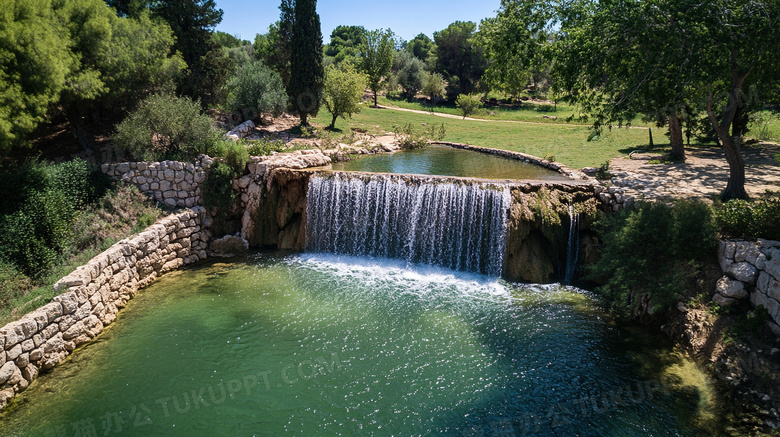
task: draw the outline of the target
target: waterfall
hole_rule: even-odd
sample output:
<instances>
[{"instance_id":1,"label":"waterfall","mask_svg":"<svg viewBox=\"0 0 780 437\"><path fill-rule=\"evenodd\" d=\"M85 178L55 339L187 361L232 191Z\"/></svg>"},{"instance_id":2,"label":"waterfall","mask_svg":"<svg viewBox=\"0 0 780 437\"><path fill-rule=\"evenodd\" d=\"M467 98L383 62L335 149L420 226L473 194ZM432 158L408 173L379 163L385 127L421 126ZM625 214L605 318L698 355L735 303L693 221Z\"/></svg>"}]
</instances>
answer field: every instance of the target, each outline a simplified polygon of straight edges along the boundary
<instances>
[{"instance_id":1,"label":"waterfall","mask_svg":"<svg viewBox=\"0 0 780 437\"><path fill-rule=\"evenodd\" d=\"M579 255L579 214L574 209L572 205L568 205L569 225L566 268L564 280L565 283L571 283L574 277Z\"/></svg>"},{"instance_id":2,"label":"waterfall","mask_svg":"<svg viewBox=\"0 0 780 437\"><path fill-rule=\"evenodd\" d=\"M430 182L397 175L351 175L344 172L326 176L314 176L310 179L307 197L306 246L308 251L341 254L404 259L411 263L420 263L438 265L454 269L493 275L501 275L506 242L507 219L511 198L508 188L489 184L434 181Z\"/></svg>"}]
</instances>

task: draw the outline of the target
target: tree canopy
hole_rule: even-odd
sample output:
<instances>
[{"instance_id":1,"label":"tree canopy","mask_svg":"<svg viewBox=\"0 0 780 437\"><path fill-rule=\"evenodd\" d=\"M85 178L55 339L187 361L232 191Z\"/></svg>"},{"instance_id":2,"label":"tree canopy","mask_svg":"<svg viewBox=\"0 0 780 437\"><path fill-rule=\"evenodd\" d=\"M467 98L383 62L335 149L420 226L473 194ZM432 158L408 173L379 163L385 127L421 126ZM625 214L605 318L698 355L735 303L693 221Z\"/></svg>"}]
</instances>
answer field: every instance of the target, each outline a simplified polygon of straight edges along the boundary
<instances>
[{"instance_id":1,"label":"tree canopy","mask_svg":"<svg viewBox=\"0 0 780 437\"><path fill-rule=\"evenodd\" d=\"M344 62L338 67L332 65L326 68L326 74L325 85L323 95L323 103L333 117L329 129L335 128L335 124L338 117L346 118L358 112L362 109L362 98L367 85L367 76L357 71L355 67L349 62Z\"/></svg>"},{"instance_id":2,"label":"tree canopy","mask_svg":"<svg viewBox=\"0 0 780 437\"><path fill-rule=\"evenodd\" d=\"M296 0L294 8L294 22L292 27L291 50L291 76L288 92L291 103L301 117L301 125L308 125L308 115L316 115L319 109L322 90L324 85L323 48L319 15L316 11L316 0Z\"/></svg>"},{"instance_id":3,"label":"tree canopy","mask_svg":"<svg viewBox=\"0 0 780 437\"><path fill-rule=\"evenodd\" d=\"M476 44L474 37L477 23L456 21L443 30L434 33L434 39L436 46L436 55L437 59L436 68L441 73L450 81L452 98L461 93L471 93L477 89L477 85L487 66L483 48Z\"/></svg>"},{"instance_id":4,"label":"tree canopy","mask_svg":"<svg viewBox=\"0 0 780 437\"><path fill-rule=\"evenodd\" d=\"M393 59L393 33L388 30L378 29L366 33L365 41L361 48L360 56L362 69L367 74L369 87L374 94L374 105L377 106L377 96L382 78L386 76L392 65Z\"/></svg>"}]
</instances>

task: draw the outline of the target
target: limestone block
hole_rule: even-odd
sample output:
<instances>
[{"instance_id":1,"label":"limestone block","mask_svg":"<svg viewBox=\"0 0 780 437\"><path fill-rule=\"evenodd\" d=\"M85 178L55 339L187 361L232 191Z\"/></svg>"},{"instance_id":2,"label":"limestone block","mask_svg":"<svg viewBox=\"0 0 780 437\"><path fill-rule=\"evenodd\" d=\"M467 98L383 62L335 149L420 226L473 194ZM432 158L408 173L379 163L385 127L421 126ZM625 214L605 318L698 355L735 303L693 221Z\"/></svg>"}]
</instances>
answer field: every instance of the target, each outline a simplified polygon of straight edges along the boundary
<instances>
[{"instance_id":1,"label":"limestone block","mask_svg":"<svg viewBox=\"0 0 780 437\"><path fill-rule=\"evenodd\" d=\"M171 190L172 186L172 183L166 180L162 180L159 184L159 190L163 192Z\"/></svg>"},{"instance_id":2,"label":"limestone block","mask_svg":"<svg viewBox=\"0 0 780 437\"><path fill-rule=\"evenodd\" d=\"M37 348L30 352L30 361L34 363L40 361L43 357L43 351L41 348Z\"/></svg>"},{"instance_id":3,"label":"limestone block","mask_svg":"<svg viewBox=\"0 0 780 437\"><path fill-rule=\"evenodd\" d=\"M12 322L3 327L2 332L4 339L4 349L9 349L13 346L25 340L23 332L18 322Z\"/></svg>"},{"instance_id":4,"label":"limestone block","mask_svg":"<svg viewBox=\"0 0 780 437\"><path fill-rule=\"evenodd\" d=\"M6 382L6 384L13 386L21 383L24 379L21 373L21 371L18 367L14 366L13 374L11 376ZM22 387L14 387L15 390L20 391L26 388L27 384Z\"/></svg>"},{"instance_id":5,"label":"limestone block","mask_svg":"<svg viewBox=\"0 0 780 437\"><path fill-rule=\"evenodd\" d=\"M767 273L762 271L759 275L756 286L757 290L765 294L767 294L767 288L772 277Z\"/></svg>"},{"instance_id":6,"label":"limestone block","mask_svg":"<svg viewBox=\"0 0 780 437\"><path fill-rule=\"evenodd\" d=\"M33 340L29 339L30 340L26 340L21 343L20 343L22 350L23 353L29 352L35 348L35 344Z\"/></svg>"},{"instance_id":7,"label":"limestone block","mask_svg":"<svg viewBox=\"0 0 780 437\"><path fill-rule=\"evenodd\" d=\"M123 174L129 171L130 170L130 166L129 163L118 163L116 167L116 171Z\"/></svg>"},{"instance_id":8,"label":"limestone block","mask_svg":"<svg viewBox=\"0 0 780 437\"><path fill-rule=\"evenodd\" d=\"M29 364L23 368L22 371L22 375L27 382L31 382L36 378L37 378L39 372L38 368L34 365L33 364Z\"/></svg>"},{"instance_id":9,"label":"limestone block","mask_svg":"<svg viewBox=\"0 0 780 437\"><path fill-rule=\"evenodd\" d=\"M767 286L766 291L766 295L776 300L780 301L780 281L775 280L771 279Z\"/></svg>"},{"instance_id":10,"label":"limestone block","mask_svg":"<svg viewBox=\"0 0 780 437\"><path fill-rule=\"evenodd\" d=\"M44 338L42 334L36 334L33 338L33 343L36 348L40 346L44 343L46 339Z\"/></svg>"},{"instance_id":11,"label":"limestone block","mask_svg":"<svg viewBox=\"0 0 780 437\"><path fill-rule=\"evenodd\" d=\"M736 253L737 243L733 241L721 241L719 248L719 258L725 258L733 260Z\"/></svg>"},{"instance_id":12,"label":"limestone block","mask_svg":"<svg viewBox=\"0 0 780 437\"><path fill-rule=\"evenodd\" d=\"M9 379L13 375L15 370L19 370L18 369L13 361L7 361L0 369L0 384L6 383Z\"/></svg>"},{"instance_id":13,"label":"limestone block","mask_svg":"<svg viewBox=\"0 0 780 437\"><path fill-rule=\"evenodd\" d=\"M739 262L731 265L727 271L731 276L738 280L751 285L755 285L758 275L758 269L750 263L746 262Z\"/></svg>"},{"instance_id":14,"label":"limestone block","mask_svg":"<svg viewBox=\"0 0 780 437\"><path fill-rule=\"evenodd\" d=\"M30 363L30 354L27 352L22 354L15 360L15 364L16 364L18 368L23 369Z\"/></svg>"},{"instance_id":15,"label":"limestone block","mask_svg":"<svg viewBox=\"0 0 780 437\"><path fill-rule=\"evenodd\" d=\"M70 327L67 331L63 332L62 337L65 341L71 340L85 333L85 329L83 321L78 321Z\"/></svg>"},{"instance_id":16,"label":"limestone block","mask_svg":"<svg viewBox=\"0 0 780 437\"><path fill-rule=\"evenodd\" d=\"M763 294L759 292L751 293L751 302L755 307L762 306L767 309L769 314L775 322L780 322L780 317L778 317L778 311L780 311L780 302Z\"/></svg>"},{"instance_id":17,"label":"limestone block","mask_svg":"<svg viewBox=\"0 0 780 437\"><path fill-rule=\"evenodd\" d=\"M153 182L149 184L149 189L153 191L156 191L160 189L160 183L158 182Z\"/></svg>"},{"instance_id":18,"label":"limestone block","mask_svg":"<svg viewBox=\"0 0 780 437\"><path fill-rule=\"evenodd\" d=\"M736 247L734 257L733 257L735 262L743 262L747 260L751 255L753 251L759 253L757 248L751 242L741 241L736 243ZM752 257L755 259L755 256Z\"/></svg>"},{"instance_id":19,"label":"limestone block","mask_svg":"<svg viewBox=\"0 0 780 437\"><path fill-rule=\"evenodd\" d=\"M17 357L23 353L23 349L21 344L17 344L11 348L6 350L6 359L9 361L15 360Z\"/></svg>"},{"instance_id":20,"label":"limestone block","mask_svg":"<svg viewBox=\"0 0 780 437\"><path fill-rule=\"evenodd\" d=\"M735 304L739 302L739 299L732 298L726 297L718 293L715 293L712 299L715 302L722 306L730 306Z\"/></svg>"},{"instance_id":21,"label":"limestone block","mask_svg":"<svg viewBox=\"0 0 780 437\"><path fill-rule=\"evenodd\" d=\"M166 169L168 170L164 170L164 173L163 178L167 181L173 182L175 178L175 171L171 169Z\"/></svg>"},{"instance_id":22,"label":"limestone block","mask_svg":"<svg viewBox=\"0 0 780 437\"><path fill-rule=\"evenodd\" d=\"M764 270L771 275L777 280L780 280L780 258L777 258L766 261L764 268Z\"/></svg>"},{"instance_id":23,"label":"limestone block","mask_svg":"<svg viewBox=\"0 0 780 437\"><path fill-rule=\"evenodd\" d=\"M71 327L79 320L77 319L71 315L65 315L60 318L58 322L59 331L61 332L65 332Z\"/></svg>"}]
</instances>

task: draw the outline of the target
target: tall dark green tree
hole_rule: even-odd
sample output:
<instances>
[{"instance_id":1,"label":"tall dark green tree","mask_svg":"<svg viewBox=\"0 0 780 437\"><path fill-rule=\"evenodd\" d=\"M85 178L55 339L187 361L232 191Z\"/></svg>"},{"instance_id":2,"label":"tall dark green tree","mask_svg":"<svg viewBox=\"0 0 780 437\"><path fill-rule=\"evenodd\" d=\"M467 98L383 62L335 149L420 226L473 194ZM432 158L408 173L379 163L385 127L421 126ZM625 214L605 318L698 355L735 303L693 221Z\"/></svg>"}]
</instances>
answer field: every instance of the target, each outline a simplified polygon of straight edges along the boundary
<instances>
[{"instance_id":1,"label":"tall dark green tree","mask_svg":"<svg viewBox=\"0 0 780 437\"><path fill-rule=\"evenodd\" d=\"M292 27L291 48L291 76L288 91L291 104L300 116L302 126L308 125L308 115L317 116L324 84L323 47L319 15L316 11L316 0L296 0L294 10L294 22Z\"/></svg>"},{"instance_id":2,"label":"tall dark green tree","mask_svg":"<svg viewBox=\"0 0 780 437\"><path fill-rule=\"evenodd\" d=\"M476 24L472 22L464 22L456 21L440 32L434 32L434 39L436 46L437 68L450 82L449 98L454 99L457 94L475 92L478 83L485 71L487 64L483 48L475 43L474 37L476 28Z\"/></svg>"},{"instance_id":3,"label":"tall dark green tree","mask_svg":"<svg viewBox=\"0 0 780 437\"><path fill-rule=\"evenodd\" d=\"M222 19L223 11L216 6L215 0L166 0L152 2L150 8L153 14L168 23L176 37L176 48L181 54L188 67L187 71L179 80L179 88L181 92L194 98L199 98L203 104L217 103L220 97L219 93L233 68L233 64L212 39L211 34Z\"/></svg>"},{"instance_id":4,"label":"tall dark green tree","mask_svg":"<svg viewBox=\"0 0 780 437\"><path fill-rule=\"evenodd\" d=\"M346 60L354 64L359 63L358 54L361 46L364 44L366 31L364 27L360 26L337 26L330 35L330 42L325 48L325 55L332 58L335 64L340 64Z\"/></svg>"}]
</instances>

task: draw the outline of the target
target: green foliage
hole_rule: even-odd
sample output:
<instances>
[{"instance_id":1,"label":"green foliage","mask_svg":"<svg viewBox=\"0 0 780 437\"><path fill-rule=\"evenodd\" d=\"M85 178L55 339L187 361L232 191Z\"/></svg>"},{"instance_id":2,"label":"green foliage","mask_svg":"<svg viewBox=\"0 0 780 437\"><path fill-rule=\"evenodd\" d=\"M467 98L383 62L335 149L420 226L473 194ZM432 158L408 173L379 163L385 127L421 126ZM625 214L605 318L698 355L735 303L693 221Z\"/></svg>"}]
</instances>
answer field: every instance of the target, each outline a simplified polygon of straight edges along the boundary
<instances>
[{"instance_id":1,"label":"green foliage","mask_svg":"<svg viewBox=\"0 0 780 437\"><path fill-rule=\"evenodd\" d=\"M234 168L228 163L221 161L215 161L206 172L206 178L202 186L203 202L206 207L217 211L221 214L229 214L238 200L238 193L232 189L233 181L236 175Z\"/></svg>"},{"instance_id":2,"label":"green foliage","mask_svg":"<svg viewBox=\"0 0 780 437\"><path fill-rule=\"evenodd\" d=\"M246 169L246 165L249 160L249 154L246 147L240 142L227 140L225 147L223 157L227 165L234 170L235 175L243 175Z\"/></svg>"},{"instance_id":3,"label":"green foliage","mask_svg":"<svg viewBox=\"0 0 780 437\"><path fill-rule=\"evenodd\" d=\"M590 278L596 280L607 278L605 283L596 290L606 305L624 314L630 313L638 303L640 295L648 293L655 308L665 309L674 303L677 296L686 292L686 281L695 275L700 263L714 256L716 244L716 229L709 206L699 201L679 201L671 205L656 203L641 203L632 209L627 209L612 215L603 215L595 225L602 239L601 259L590 267Z\"/></svg>"},{"instance_id":4,"label":"green foliage","mask_svg":"<svg viewBox=\"0 0 780 437\"><path fill-rule=\"evenodd\" d=\"M281 152L285 150L285 143L281 140L272 140L265 138L250 142L247 149L250 156L264 156L269 155L273 152Z\"/></svg>"},{"instance_id":5,"label":"green foliage","mask_svg":"<svg viewBox=\"0 0 780 437\"><path fill-rule=\"evenodd\" d=\"M48 0L4 0L0 12L0 151L23 144L28 134L43 121L49 106L58 101L60 92L65 85L66 77L75 61L67 46L61 42L67 39L67 31L59 24Z\"/></svg>"},{"instance_id":6,"label":"green foliage","mask_svg":"<svg viewBox=\"0 0 780 437\"><path fill-rule=\"evenodd\" d=\"M763 238L773 240L780 240L780 192L768 192L760 198L750 201L734 199L724 203L718 203L715 207L715 215L716 221L723 234L736 238Z\"/></svg>"},{"instance_id":7,"label":"green foliage","mask_svg":"<svg viewBox=\"0 0 780 437\"><path fill-rule=\"evenodd\" d=\"M395 56L393 69L397 71L396 76L398 83L403 89L406 96L409 100L413 99L418 92L424 87L426 78L425 63L407 51L399 51Z\"/></svg>"},{"instance_id":8,"label":"green foliage","mask_svg":"<svg viewBox=\"0 0 780 437\"><path fill-rule=\"evenodd\" d=\"M138 109L132 113L116 127L116 132L113 138L117 145L133 159L140 160L161 159L176 153L194 156L201 154L211 154L219 136L214 129L212 120L200 112L200 104L186 97L179 98L167 95L157 94L149 97L143 101Z\"/></svg>"},{"instance_id":9,"label":"green foliage","mask_svg":"<svg viewBox=\"0 0 780 437\"><path fill-rule=\"evenodd\" d=\"M263 114L278 115L287 108L287 96L281 77L258 60L239 67L235 74L228 82L229 95L228 100L228 108L232 111L242 112L246 118L261 118Z\"/></svg>"},{"instance_id":10,"label":"green foliage","mask_svg":"<svg viewBox=\"0 0 780 437\"><path fill-rule=\"evenodd\" d=\"M613 175L609 171L610 164L608 160L599 167L597 171L595 176L597 180L602 181L606 181L612 179Z\"/></svg>"},{"instance_id":11,"label":"green foliage","mask_svg":"<svg viewBox=\"0 0 780 437\"><path fill-rule=\"evenodd\" d=\"M407 43L406 50L422 61L430 65L429 58L433 58L435 49L433 41L428 36L423 33L420 33ZM436 59L430 59L434 61Z\"/></svg>"},{"instance_id":12,"label":"green foliage","mask_svg":"<svg viewBox=\"0 0 780 437\"><path fill-rule=\"evenodd\" d=\"M483 48L477 44L474 38L477 23L456 21L443 30L434 33L434 39L436 46L436 55L437 59L436 70L440 72L451 82L454 77L458 78L457 82L458 88L450 97L463 93L471 93L477 91L479 81L484 73L487 63Z\"/></svg>"},{"instance_id":13,"label":"green foliage","mask_svg":"<svg viewBox=\"0 0 780 437\"><path fill-rule=\"evenodd\" d=\"M393 55L392 32L380 29L366 32L364 44L361 47L361 67L368 77L368 82L369 88L374 92L374 104L377 105L377 94L380 89L382 78L386 76L392 66L393 60Z\"/></svg>"},{"instance_id":14,"label":"green foliage","mask_svg":"<svg viewBox=\"0 0 780 437\"><path fill-rule=\"evenodd\" d=\"M434 73L426 72L424 76L424 83L421 91L433 102L436 97L444 95L445 87L445 83L444 79L442 75L438 73Z\"/></svg>"},{"instance_id":15,"label":"green foliage","mask_svg":"<svg viewBox=\"0 0 780 437\"><path fill-rule=\"evenodd\" d=\"M325 87L324 85L322 101L326 108L332 115L332 121L329 128L333 129L337 118L341 117L345 119L362 110L362 98L366 88L368 79L366 75L358 72L350 62L344 62L339 69L334 66L329 66L326 70Z\"/></svg>"},{"instance_id":16,"label":"green foliage","mask_svg":"<svg viewBox=\"0 0 780 437\"><path fill-rule=\"evenodd\" d=\"M296 0L294 8L294 18L291 42L291 77L288 92L291 104L301 118L301 125L307 125L309 115L316 116L319 110L321 94L324 84L324 76L322 36L319 16L316 12L316 0Z\"/></svg>"},{"instance_id":17,"label":"green foliage","mask_svg":"<svg viewBox=\"0 0 780 437\"><path fill-rule=\"evenodd\" d=\"M216 31L211 34L212 41L221 47L230 49L231 48L236 48L244 45L251 44L247 41L241 40L238 36L229 34L221 31Z\"/></svg>"},{"instance_id":18,"label":"green foliage","mask_svg":"<svg viewBox=\"0 0 780 437\"><path fill-rule=\"evenodd\" d=\"M95 178L86 162L80 159L56 165L43 164L37 161L28 161L17 168L4 169L0 174L1 179L7 180L14 191L7 192L0 213L0 256L6 263L11 263L22 273L34 279L42 278L59 259L67 247L72 234L72 225L77 210L84 207L101 193L104 186Z\"/></svg>"},{"instance_id":19,"label":"green foliage","mask_svg":"<svg viewBox=\"0 0 780 437\"><path fill-rule=\"evenodd\" d=\"M473 113L482 106L482 104L479 95L471 94L462 94L456 99L456 104L461 111L464 119Z\"/></svg>"},{"instance_id":20,"label":"green foliage","mask_svg":"<svg viewBox=\"0 0 780 437\"><path fill-rule=\"evenodd\" d=\"M420 130L415 129L414 125L410 123L403 126L396 126L394 130L395 137L402 148L408 150L421 149L427 146L430 141L438 141L443 139L446 135L446 128L443 123L437 127L437 124L432 124Z\"/></svg>"},{"instance_id":21,"label":"green foliage","mask_svg":"<svg viewBox=\"0 0 780 437\"><path fill-rule=\"evenodd\" d=\"M331 34L330 42L325 48L324 54L332 59L337 66L346 61L355 64L359 63L359 54L360 48L365 42L366 29L361 26L340 26L335 28Z\"/></svg>"}]
</instances>

